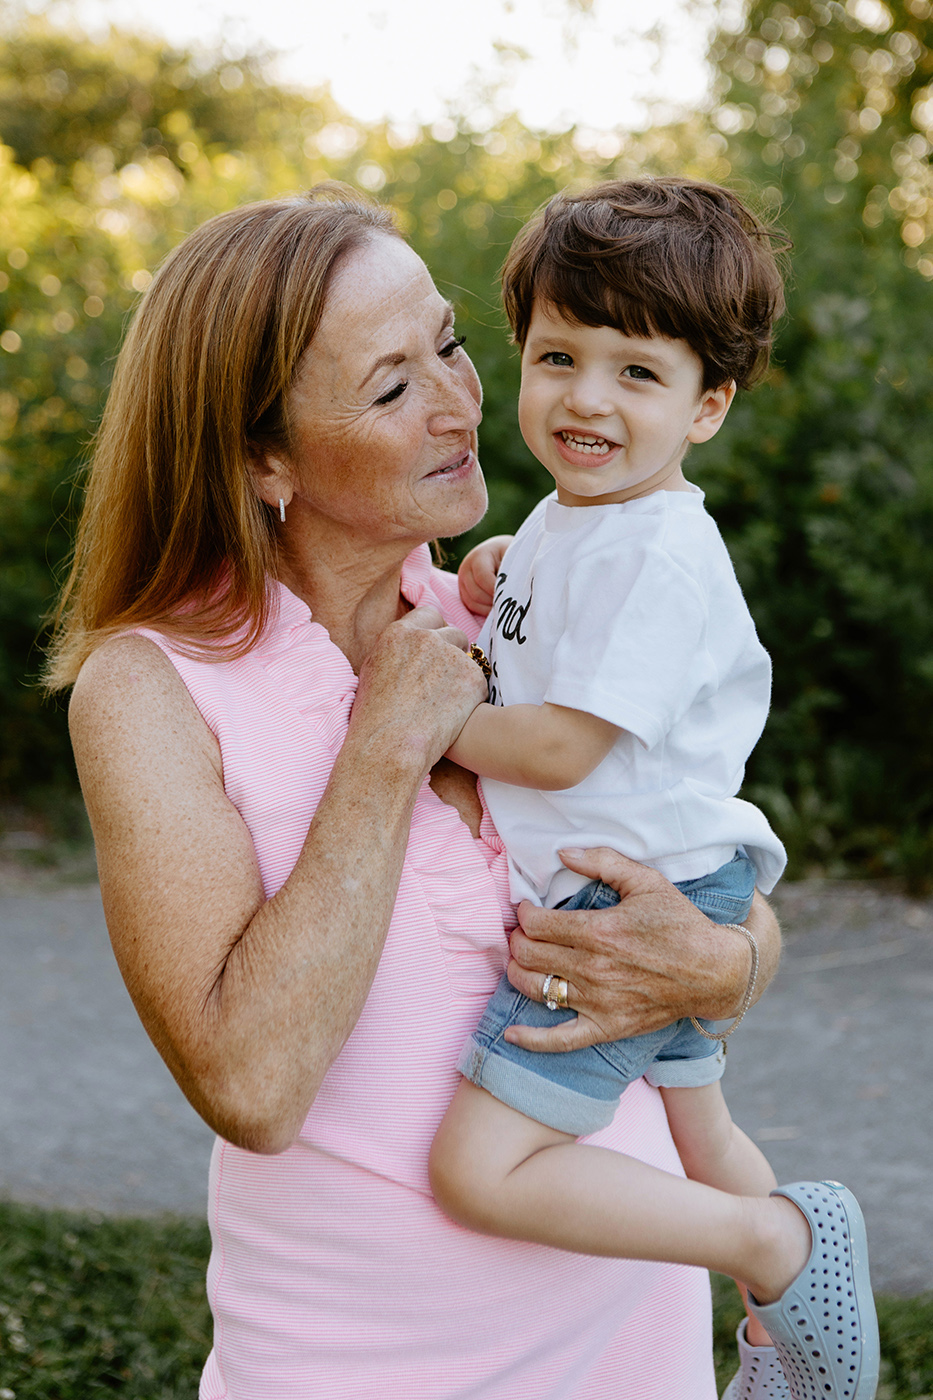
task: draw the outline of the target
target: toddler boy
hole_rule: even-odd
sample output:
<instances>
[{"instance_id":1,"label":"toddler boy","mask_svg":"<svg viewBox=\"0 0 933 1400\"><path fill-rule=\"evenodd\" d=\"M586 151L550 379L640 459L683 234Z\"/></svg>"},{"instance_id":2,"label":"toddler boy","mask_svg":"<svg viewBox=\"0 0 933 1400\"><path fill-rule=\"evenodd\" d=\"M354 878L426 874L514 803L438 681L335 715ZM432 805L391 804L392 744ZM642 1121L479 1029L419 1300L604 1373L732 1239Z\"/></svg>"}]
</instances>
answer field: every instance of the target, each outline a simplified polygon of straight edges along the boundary
<instances>
[{"instance_id":1,"label":"toddler boy","mask_svg":"<svg viewBox=\"0 0 933 1400\"><path fill-rule=\"evenodd\" d=\"M555 479L556 491L531 513L500 563L495 544L472 552L460 573L465 600L478 611L492 606L480 640L491 666L490 701L474 710L449 754L483 778L483 792L508 852L513 897L553 908L601 908L618 901L617 891L588 877L584 848L611 847L660 871L709 917L749 939L753 970L742 1013L752 997L758 949L744 924L757 886L767 894L784 869L784 850L760 810L736 797L746 762L767 716L771 672L718 531L681 467L688 448L717 434L737 390L761 377L784 299L769 232L730 191L693 180L617 181L555 199L520 232L503 269L503 299L523 359L519 419L525 442ZM583 1252L696 1264L733 1275L747 1294L748 1318L739 1331L741 1369L726 1394L733 1400L875 1395L878 1349L861 1214L853 1197L839 1184L797 1183L779 1190L764 1156L732 1122L720 1088L725 1040L694 1018L630 1039L554 1053L526 1048L549 1023L586 1014L577 990L556 972L544 980L543 1005L519 995L504 976L458 1065L464 1077L431 1151L431 1181L442 1208L470 1227ZM687 1181L578 1141L610 1122L626 1084L643 1075L660 1089ZM843 1274L845 1306L826 1282L826 1221L832 1222L833 1284Z\"/></svg>"}]
</instances>

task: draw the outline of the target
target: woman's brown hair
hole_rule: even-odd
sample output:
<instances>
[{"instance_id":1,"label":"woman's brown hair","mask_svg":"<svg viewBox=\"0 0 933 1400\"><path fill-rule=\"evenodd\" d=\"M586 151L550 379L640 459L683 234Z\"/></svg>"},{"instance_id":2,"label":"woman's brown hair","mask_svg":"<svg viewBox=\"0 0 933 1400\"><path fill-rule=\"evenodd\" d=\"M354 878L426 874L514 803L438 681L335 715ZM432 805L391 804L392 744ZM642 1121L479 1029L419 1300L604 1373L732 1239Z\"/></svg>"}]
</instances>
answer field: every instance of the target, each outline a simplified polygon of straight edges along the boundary
<instances>
[{"instance_id":1,"label":"woman's brown hair","mask_svg":"<svg viewBox=\"0 0 933 1400\"><path fill-rule=\"evenodd\" d=\"M610 325L628 336L658 335L687 341L703 362L703 390L714 389L734 380L739 387L750 387L767 368L774 323L784 308L781 272L775 255L791 247L785 236L758 219L733 192L713 184L675 176L606 182L580 193L563 192L541 209L517 235L503 268L503 299L516 343L524 347L535 299L551 304L564 316L586 326Z\"/></svg>"},{"instance_id":2,"label":"woman's brown hair","mask_svg":"<svg viewBox=\"0 0 933 1400\"><path fill-rule=\"evenodd\" d=\"M269 609L268 576L276 570L274 516L253 491L249 460L268 449L288 453L287 397L302 357L320 321L330 276L339 260L377 234L399 235L389 210L363 202L344 187L320 186L301 196L258 203L217 216L194 231L164 262L137 310L122 348L96 441L72 567L58 607L45 684L51 692L70 685L95 645L114 633L147 624L173 636L194 653L226 657L247 651L266 625Z\"/></svg>"}]
</instances>

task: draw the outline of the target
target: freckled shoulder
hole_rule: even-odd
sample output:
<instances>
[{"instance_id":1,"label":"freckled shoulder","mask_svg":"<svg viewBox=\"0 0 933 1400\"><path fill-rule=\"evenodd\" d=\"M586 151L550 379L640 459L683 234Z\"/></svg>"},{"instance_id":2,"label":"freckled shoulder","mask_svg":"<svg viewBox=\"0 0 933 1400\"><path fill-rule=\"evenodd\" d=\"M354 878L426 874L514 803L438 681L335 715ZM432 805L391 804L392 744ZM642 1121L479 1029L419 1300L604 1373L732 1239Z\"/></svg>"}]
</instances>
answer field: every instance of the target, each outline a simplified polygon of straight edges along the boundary
<instances>
[{"instance_id":1,"label":"freckled shoulder","mask_svg":"<svg viewBox=\"0 0 933 1400\"><path fill-rule=\"evenodd\" d=\"M153 641L135 634L112 638L96 649L86 661L76 681L69 706L69 727L80 772L85 756L91 763L104 746L111 752L122 747L135 753L138 760L147 749L154 759L161 748L188 749L208 760L219 776L222 770L219 745L200 715L188 691L172 664Z\"/></svg>"}]
</instances>

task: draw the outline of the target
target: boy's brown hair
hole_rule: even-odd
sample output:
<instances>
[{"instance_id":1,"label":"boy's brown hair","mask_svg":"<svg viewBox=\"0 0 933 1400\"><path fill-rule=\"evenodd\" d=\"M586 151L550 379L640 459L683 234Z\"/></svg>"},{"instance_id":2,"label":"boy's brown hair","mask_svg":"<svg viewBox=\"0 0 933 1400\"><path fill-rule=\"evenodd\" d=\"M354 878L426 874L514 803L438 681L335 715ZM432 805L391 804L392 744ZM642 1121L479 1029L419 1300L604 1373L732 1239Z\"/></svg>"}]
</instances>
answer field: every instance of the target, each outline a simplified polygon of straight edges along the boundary
<instances>
[{"instance_id":1,"label":"boy's brown hair","mask_svg":"<svg viewBox=\"0 0 933 1400\"><path fill-rule=\"evenodd\" d=\"M756 217L731 191L709 183L673 176L605 182L581 193L564 192L551 199L518 234L505 261L502 278L504 304L517 345L524 347L536 299L550 304L568 319L589 326L609 325L630 336L658 335L687 341L703 363L703 391L734 381L741 388L751 387L767 369L775 322L784 309L782 279L776 256L791 247L788 239Z\"/></svg>"}]
</instances>

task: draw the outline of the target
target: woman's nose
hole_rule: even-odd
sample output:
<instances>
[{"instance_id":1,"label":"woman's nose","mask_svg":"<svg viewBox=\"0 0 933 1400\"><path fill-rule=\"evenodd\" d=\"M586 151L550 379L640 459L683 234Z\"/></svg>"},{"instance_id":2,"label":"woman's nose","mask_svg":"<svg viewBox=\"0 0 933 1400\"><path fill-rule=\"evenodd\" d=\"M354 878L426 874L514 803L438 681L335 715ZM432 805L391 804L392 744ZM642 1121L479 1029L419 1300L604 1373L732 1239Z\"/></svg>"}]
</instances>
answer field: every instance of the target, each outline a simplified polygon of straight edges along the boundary
<instances>
[{"instance_id":1,"label":"woman's nose","mask_svg":"<svg viewBox=\"0 0 933 1400\"><path fill-rule=\"evenodd\" d=\"M471 362L464 357L466 362L444 376L439 386L438 405L430 420L429 427L432 434L439 435L453 431L473 431L479 424L482 418L482 391L479 378Z\"/></svg>"}]
</instances>

